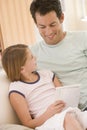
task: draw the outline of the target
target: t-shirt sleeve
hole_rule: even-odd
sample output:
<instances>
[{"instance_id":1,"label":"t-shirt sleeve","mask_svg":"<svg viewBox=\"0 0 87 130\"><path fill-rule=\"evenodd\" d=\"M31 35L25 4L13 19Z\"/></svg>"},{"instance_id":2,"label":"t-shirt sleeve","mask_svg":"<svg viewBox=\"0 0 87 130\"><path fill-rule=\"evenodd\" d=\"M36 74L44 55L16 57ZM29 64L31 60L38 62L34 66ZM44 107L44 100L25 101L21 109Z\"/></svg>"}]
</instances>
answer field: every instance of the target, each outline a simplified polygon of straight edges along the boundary
<instances>
[{"instance_id":1,"label":"t-shirt sleeve","mask_svg":"<svg viewBox=\"0 0 87 130\"><path fill-rule=\"evenodd\" d=\"M25 96L23 89L19 83L17 82L12 82L9 87L9 97L10 95L10 94L14 92L15 93L17 93L23 96L24 98Z\"/></svg>"},{"instance_id":2,"label":"t-shirt sleeve","mask_svg":"<svg viewBox=\"0 0 87 130\"><path fill-rule=\"evenodd\" d=\"M40 71L41 75L43 75L46 79L51 80L53 81L55 76L55 73L49 70L42 70Z\"/></svg>"}]
</instances>

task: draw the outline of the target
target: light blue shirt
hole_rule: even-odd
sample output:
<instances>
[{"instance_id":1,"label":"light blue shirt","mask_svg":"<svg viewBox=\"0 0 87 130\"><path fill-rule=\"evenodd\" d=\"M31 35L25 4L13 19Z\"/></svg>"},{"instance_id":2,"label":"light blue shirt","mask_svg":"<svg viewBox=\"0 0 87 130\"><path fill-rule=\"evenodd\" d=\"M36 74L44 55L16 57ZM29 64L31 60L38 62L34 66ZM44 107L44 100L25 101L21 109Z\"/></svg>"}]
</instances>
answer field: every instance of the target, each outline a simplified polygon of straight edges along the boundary
<instances>
[{"instance_id":1,"label":"light blue shirt","mask_svg":"<svg viewBox=\"0 0 87 130\"><path fill-rule=\"evenodd\" d=\"M81 84L81 93L80 106L78 106L82 109L86 107L87 107L87 32L83 31L85 32L67 32L66 36L65 37L62 41L55 45L49 45L44 42L46 41L40 41L42 42L38 43L31 47L31 49L34 55L37 57L38 69L49 69L56 73L56 74L60 80L63 84L63 85L80 84Z\"/></svg>"}]
</instances>

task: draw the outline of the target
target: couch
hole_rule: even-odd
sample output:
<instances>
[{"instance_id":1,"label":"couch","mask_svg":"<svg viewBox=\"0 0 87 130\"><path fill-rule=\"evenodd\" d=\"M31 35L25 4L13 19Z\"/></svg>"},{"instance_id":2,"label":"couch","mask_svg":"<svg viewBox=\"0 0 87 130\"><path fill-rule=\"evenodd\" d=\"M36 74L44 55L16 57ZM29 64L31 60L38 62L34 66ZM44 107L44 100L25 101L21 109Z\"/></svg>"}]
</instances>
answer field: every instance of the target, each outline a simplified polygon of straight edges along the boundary
<instances>
[{"instance_id":1,"label":"couch","mask_svg":"<svg viewBox=\"0 0 87 130\"><path fill-rule=\"evenodd\" d=\"M0 130L6 130L4 129L9 130L17 130L15 129L20 130L34 130L26 127L25 127L22 125L21 124L19 120L16 115L16 114L12 108L9 101L8 96L8 91L9 83L10 83L6 76L6 74L1 66L0 67Z\"/></svg>"}]
</instances>

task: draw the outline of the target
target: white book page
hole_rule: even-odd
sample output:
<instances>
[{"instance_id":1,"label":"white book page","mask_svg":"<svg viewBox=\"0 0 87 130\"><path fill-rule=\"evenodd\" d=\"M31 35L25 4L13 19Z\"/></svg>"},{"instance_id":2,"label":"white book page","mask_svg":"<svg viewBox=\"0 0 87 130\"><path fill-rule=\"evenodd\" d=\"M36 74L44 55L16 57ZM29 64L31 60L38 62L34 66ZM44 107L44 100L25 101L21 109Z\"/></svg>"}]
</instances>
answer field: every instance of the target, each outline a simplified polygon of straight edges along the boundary
<instances>
[{"instance_id":1,"label":"white book page","mask_svg":"<svg viewBox=\"0 0 87 130\"><path fill-rule=\"evenodd\" d=\"M56 88L55 97L56 100L63 100L65 102L66 106L65 108L70 107L78 107L80 96L80 84L73 84L75 85L71 85L59 87Z\"/></svg>"}]
</instances>

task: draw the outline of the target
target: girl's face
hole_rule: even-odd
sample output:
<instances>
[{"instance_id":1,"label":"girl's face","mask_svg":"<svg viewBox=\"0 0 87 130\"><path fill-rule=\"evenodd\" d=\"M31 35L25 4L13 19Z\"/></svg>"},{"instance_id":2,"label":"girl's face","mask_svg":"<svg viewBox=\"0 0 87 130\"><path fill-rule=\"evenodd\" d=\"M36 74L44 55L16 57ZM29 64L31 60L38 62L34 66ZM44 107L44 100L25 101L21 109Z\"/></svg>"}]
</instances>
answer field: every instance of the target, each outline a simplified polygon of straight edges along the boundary
<instances>
[{"instance_id":1,"label":"girl's face","mask_svg":"<svg viewBox=\"0 0 87 130\"><path fill-rule=\"evenodd\" d=\"M27 73L27 72L30 73L31 73L36 70L37 66L36 61L36 57L32 55L32 54L30 50L28 50L27 53L27 59L25 63L22 67L22 70Z\"/></svg>"}]
</instances>

